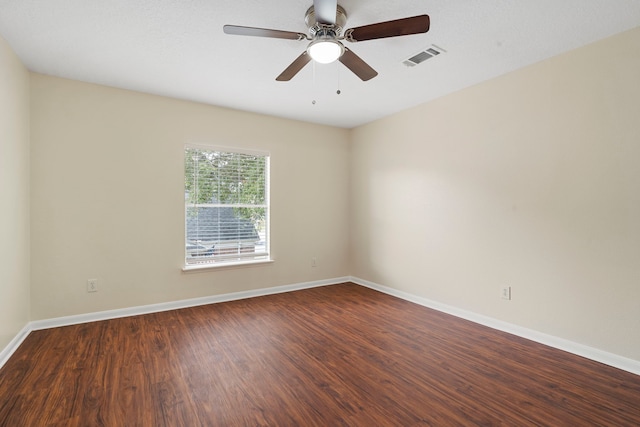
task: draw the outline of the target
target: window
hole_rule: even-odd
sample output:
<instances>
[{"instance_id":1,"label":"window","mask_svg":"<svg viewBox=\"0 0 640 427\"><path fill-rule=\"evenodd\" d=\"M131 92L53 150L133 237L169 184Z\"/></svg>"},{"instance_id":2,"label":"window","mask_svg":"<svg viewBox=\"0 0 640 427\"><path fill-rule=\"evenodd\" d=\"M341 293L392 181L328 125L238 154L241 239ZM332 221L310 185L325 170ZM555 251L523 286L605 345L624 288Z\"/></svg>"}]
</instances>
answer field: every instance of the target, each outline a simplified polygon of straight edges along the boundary
<instances>
[{"instance_id":1,"label":"window","mask_svg":"<svg viewBox=\"0 0 640 427\"><path fill-rule=\"evenodd\" d=\"M268 153L223 150L210 147L186 146L185 151L185 266L202 267L232 263L244 263L269 259L269 157Z\"/></svg>"}]
</instances>

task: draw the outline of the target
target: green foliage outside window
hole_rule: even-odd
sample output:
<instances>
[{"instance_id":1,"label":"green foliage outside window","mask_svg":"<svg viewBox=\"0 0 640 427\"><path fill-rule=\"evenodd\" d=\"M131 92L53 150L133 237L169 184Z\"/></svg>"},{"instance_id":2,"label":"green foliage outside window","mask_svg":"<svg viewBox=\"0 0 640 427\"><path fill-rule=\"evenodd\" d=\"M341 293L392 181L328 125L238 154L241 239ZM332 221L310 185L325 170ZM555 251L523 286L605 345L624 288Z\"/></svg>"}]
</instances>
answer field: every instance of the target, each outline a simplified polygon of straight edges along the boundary
<instances>
[{"instance_id":1,"label":"green foliage outside window","mask_svg":"<svg viewBox=\"0 0 640 427\"><path fill-rule=\"evenodd\" d=\"M256 224L262 223L265 218L265 209L260 205L266 205L266 174L267 158L263 156L251 155L241 153L207 150L195 148L185 148L185 176L190 179L185 179L185 195L187 203L198 204L215 204L234 205L234 212L240 217L250 220Z\"/></svg>"}]
</instances>

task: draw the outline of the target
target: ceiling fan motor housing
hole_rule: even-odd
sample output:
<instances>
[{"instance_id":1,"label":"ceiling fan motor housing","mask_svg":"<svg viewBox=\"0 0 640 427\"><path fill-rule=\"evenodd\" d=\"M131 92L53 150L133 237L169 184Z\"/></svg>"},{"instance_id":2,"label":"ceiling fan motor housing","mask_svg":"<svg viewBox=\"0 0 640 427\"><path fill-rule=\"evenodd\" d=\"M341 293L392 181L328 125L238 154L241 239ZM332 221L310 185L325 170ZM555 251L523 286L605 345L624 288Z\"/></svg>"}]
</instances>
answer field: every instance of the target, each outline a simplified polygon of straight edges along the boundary
<instances>
[{"instance_id":1,"label":"ceiling fan motor housing","mask_svg":"<svg viewBox=\"0 0 640 427\"><path fill-rule=\"evenodd\" d=\"M316 18L314 6L310 7L305 14L305 23L309 29L309 33L314 38L318 32L326 34L325 30L332 30L334 37L338 37L346 25L347 17L346 11L339 5L337 6L335 24L331 25L318 23Z\"/></svg>"}]
</instances>

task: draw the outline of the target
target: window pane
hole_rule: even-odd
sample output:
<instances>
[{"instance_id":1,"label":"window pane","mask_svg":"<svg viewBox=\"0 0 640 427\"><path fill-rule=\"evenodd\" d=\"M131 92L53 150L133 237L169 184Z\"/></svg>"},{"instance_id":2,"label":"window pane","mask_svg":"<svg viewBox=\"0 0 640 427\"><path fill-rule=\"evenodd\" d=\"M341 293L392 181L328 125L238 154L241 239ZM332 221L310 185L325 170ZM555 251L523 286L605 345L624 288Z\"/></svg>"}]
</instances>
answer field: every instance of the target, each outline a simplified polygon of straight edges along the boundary
<instances>
[{"instance_id":1,"label":"window pane","mask_svg":"<svg viewBox=\"0 0 640 427\"><path fill-rule=\"evenodd\" d=\"M268 156L187 147L185 151L185 194L186 264L209 263L247 259L268 258Z\"/></svg>"}]
</instances>

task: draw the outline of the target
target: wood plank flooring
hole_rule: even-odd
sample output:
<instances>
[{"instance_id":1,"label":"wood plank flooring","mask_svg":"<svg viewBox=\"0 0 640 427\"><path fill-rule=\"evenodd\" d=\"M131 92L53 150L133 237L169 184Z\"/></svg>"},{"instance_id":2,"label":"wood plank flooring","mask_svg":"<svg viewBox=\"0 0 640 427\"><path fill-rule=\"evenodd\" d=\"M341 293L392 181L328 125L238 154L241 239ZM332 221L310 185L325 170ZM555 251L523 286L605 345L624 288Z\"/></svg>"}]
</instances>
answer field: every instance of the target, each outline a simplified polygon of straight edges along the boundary
<instances>
[{"instance_id":1,"label":"wood plank flooring","mask_svg":"<svg viewBox=\"0 0 640 427\"><path fill-rule=\"evenodd\" d=\"M640 377L608 366L465 321L350 283L218 304L32 332L0 372L0 426L370 426L640 426Z\"/></svg>"}]
</instances>

